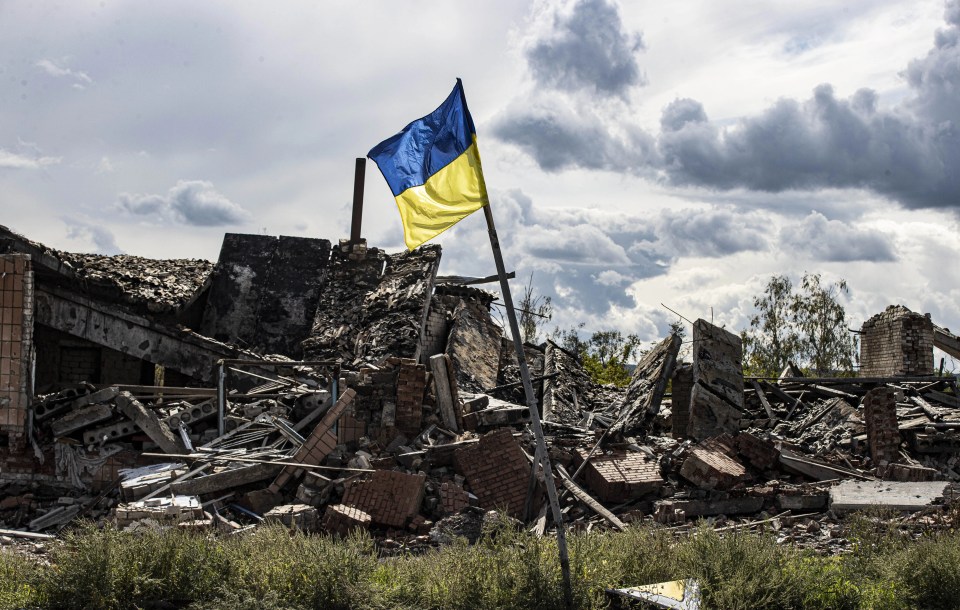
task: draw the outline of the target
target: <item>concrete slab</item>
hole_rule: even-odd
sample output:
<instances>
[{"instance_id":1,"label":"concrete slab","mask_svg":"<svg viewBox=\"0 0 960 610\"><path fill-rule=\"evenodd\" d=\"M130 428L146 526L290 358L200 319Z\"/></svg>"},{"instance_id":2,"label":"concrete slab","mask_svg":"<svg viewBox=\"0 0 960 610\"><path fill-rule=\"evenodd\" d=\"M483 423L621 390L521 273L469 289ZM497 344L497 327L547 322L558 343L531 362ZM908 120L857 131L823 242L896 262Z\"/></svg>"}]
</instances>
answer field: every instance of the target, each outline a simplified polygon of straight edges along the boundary
<instances>
[{"instance_id":1,"label":"concrete slab","mask_svg":"<svg viewBox=\"0 0 960 610\"><path fill-rule=\"evenodd\" d=\"M917 511L929 506L943 497L948 482L904 482L882 481L857 481L847 480L830 490L830 507L835 512L845 512L868 509L876 506L901 511Z\"/></svg>"}]
</instances>

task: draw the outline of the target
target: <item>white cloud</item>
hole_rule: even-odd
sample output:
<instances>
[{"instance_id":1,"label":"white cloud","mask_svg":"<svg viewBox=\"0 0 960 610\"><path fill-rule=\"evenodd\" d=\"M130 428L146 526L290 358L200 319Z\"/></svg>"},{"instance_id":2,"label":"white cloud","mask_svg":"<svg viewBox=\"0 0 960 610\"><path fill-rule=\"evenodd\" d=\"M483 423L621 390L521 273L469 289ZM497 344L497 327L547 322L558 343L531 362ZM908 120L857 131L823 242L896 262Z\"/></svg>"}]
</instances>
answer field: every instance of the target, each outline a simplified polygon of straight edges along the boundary
<instances>
[{"instance_id":1,"label":"white cloud","mask_svg":"<svg viewBox=\"0 0 960 610\"><path fill-rule=\"evenodd\" d=\"M84 89L86 85L92 84L93 80L83 71L77 71L64 67L49 59L41 59L35 65L48 75L57 78L65 78L73 81L73 88Z\"/></svg>"},{"instance_id":2,"label":"white cloud","mask_svg":"<svg viewBox=\"0 0 960 610\"><path fill-rule=\"evenodd\" d=\"M37 156L28 156L8 151L4 149L0 149L0 168L11 169L40 169L47 166L61 163L62 157Z\"/></svg>"}]
</instances>

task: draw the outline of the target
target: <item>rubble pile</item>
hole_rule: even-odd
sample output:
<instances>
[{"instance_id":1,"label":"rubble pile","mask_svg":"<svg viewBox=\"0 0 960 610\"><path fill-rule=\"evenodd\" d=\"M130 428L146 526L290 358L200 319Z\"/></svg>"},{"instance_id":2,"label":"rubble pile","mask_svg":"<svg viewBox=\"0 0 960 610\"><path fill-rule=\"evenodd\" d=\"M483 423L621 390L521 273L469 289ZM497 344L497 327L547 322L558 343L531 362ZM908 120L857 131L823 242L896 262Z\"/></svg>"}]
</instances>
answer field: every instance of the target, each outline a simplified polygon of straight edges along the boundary
<instances>
[{"instance_id":1,"label":"rubble pile","mask_svg":"<svg viewBox=\"0 0 960 610\"><path fill-rule=\"evenodd\" d=\"M491 315L492 294L465 285L436 284L440 247L389 256L365 245L230 235L203 293L183 300L176 316L165 308L166 324L136 317L146 342L197 336L190 361L171 356L161 363L136 357L139 354L174 354L130 344L130 311L99 301L96 292L64 293L60 260L27 240L8 238L17 253L3 256L47 256L35 265L37 290L103 312L101 335L124 337L98 345L74 322L61 324L56 316L41 315L44 341L35 345L41 364L52 350L98 356L100 378L3 405L0 435L0 527L17 535L57 531L79 517L113 519L121 528L180 527L238 533L272 522L308 532L373 531L386 551L447 542L459 534L473 539L496 510L522 526L544 533L551 525L515 353ZM744 378L739 336L699 319L693 325L692 362L679 361L681 337L670 334L644 353L626 389L593 383L576 355L551 342L525 348L565 520L573 528L622 528L641 521L685 529L697 519L709 519L718 527L769 524L783 539L843 547L840 514L877 504L901 511L938 511L953 499L960 481L960 395L953 377L902 372L902 363L924 358L929 345L957 339L922 316L890 308L864 331L894 339L866 344L864 359L877 364L868 377L804 377L794 366L778 378ZM70 259L86 268L70 277L94 277L102 269L120 270L128 263L94 257ZM135 362L135 380L109 380L112 349ZM301 245L301 257L321 262L310 273L296 274L283 266ZM169 325L169 315L217 337L184 330L178 336ZM15 346L32 341L21 332L0 338ZM144 295L135 279L114 284ZM223 340L242 344L248 351L232 350Z\"/></svg>"},{"instance_id":2,"label":"rubble pile","mask_svg":"<svg viewBox=\"0 0 960 610\"><path fill-rule=\"evenodd\" d=\"M167 314L180 309L192 299L208 280L214 265L208 261L197 259L181 259L157 260L128 255L107 256L94 254L80 254L57 252L56 254L72 266L77 277L87 289L113 300L143 309L153 314Z\"/></svg>"}]
</instances>

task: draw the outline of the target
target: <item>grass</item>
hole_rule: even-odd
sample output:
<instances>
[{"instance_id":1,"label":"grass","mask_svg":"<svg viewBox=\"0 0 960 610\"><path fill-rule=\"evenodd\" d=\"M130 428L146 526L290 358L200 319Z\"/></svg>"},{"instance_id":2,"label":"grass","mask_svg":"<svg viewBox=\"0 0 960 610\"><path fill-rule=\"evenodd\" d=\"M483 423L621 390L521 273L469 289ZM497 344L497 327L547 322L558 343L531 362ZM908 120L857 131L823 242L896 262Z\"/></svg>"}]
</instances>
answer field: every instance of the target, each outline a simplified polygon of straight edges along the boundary
<instances>
[{"instance_id":1,"label":"grass","mask_svg":"<svg viewBox=\"0 0 960 610\"><path fill-rule=\"evenodd\" d=\"M39 566L8 552L0 553L0 610L19 608L100 609L168 608L217 609L377 609L384 608L475 609L486 608L563 609L562 582L554 538L538 538L503 526L488 532L475 546L460 542L425 554L380 558L370 537L358 534L345 540L291 533L279 527L262 527L247 536L219 537L177 530L131 534L87 524L75 530L52 551L51 566ZM568 537L576 608L606 608L609 604L603 589L688 577L700 579L705 608L736 609L790 608L853 609L960 608L960 533L950 530L931 532L916 540L906 538L886 520L864 515L853 522L854 551L841 557L823 557L792 546L778 545L770 535L745 532L716 532L704 525L695 535L678 538L663 529L633 527L622 533L574 534Z\"/></svg>"}]
</instances>

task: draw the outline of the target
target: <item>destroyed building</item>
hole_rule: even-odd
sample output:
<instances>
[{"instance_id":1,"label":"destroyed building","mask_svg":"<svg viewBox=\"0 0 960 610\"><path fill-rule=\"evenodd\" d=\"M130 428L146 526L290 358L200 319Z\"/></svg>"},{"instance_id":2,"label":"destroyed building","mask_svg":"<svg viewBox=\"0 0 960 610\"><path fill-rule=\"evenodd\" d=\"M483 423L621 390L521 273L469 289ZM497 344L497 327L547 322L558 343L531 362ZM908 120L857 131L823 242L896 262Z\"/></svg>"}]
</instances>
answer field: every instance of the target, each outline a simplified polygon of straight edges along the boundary
<instances>
[{"instance_id":1,"label":"destroyed building","mask_svg":"<svg viewBox=\"0 0 960 610\"><path fill-rule=\"evenodd\" d=\"M441 277L439 245L393 255L359 242L227 233L217 262L60 253L0 227L0 482L7 500L0 504L0 527L53 531L80 515L109 516L125 527L150 519L237 531L267 520L341 535L357 528L445 539L444 525L468 519L472 507L501 510L541 531L549 527L515 352L490 313L495 296L461 277ZM892 507L943 504L960 478L960 413L955 379L934 371L932 347L960 354L960 340L924 316L896 306L867 321L861 330L862 370L859 377L807 378L786 370L778 379L744 378L740 337L701 319L693 324L691 362L680 362L681 337L670 334L643 354L626 389L594 383L574 354L551 342L524 346L541 418L563 493L565 519L579 526L620 528L644 518L672 524L713 516L841 513L879 501ZM64 488L73 490L77 501L62 503ZM863 491L882 479L884 494Z\"/></svg>"}]
</instances>

